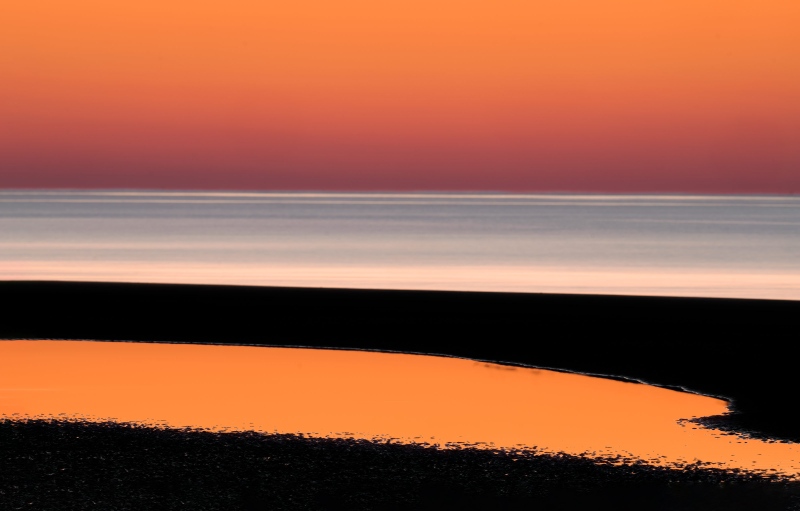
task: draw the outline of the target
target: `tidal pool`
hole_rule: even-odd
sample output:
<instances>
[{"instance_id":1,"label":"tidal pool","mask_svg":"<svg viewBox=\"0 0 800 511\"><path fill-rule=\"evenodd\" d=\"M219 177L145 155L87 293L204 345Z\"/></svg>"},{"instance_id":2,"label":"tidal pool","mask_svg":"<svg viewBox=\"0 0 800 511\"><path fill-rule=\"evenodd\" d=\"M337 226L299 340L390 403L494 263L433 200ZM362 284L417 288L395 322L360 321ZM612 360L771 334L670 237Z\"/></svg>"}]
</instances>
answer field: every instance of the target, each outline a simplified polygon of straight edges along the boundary
<instances>
[{"instance_id":1,"label":"tidal pool","mask_svg":"<svg viewBox=\"0 0 800 511\"><path fill-rule=\"evenodd\" d=\"M698 463L709 468L737 469L800 479L800 448L797 444L748 439L699 426L687 420L727 412L724 400L642 384L555 371L517 367L448 357L338 350L206 345L76 341L0 341L0 417L10 419L51 418L90 421L113 421L162 427L300 434L316 437L355 438L436 445L445 448L471 447L557 453L675 467Z\"/></svg>"}]
</instances>

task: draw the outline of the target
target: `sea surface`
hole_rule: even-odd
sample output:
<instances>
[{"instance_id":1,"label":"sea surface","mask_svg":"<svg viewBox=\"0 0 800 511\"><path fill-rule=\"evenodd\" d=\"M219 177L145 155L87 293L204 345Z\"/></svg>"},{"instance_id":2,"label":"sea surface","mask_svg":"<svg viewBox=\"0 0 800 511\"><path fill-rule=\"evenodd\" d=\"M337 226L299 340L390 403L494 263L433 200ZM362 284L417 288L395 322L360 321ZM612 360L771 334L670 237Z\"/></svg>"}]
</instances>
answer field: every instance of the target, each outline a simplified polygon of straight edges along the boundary
<instances>
[{"instance_id":1,"label":"sea surface","mask_svg":"<svg viewBox=\"0 0 800 511\"><path fill-rule=\"evenodd\" d=\"M522 195L487 193L268 193L108 191L5 191L0 191L0 279L194 283L326 287L460 290L800 299L800 196L591 195L550 194Z\"/></svg>"}]
</instances>

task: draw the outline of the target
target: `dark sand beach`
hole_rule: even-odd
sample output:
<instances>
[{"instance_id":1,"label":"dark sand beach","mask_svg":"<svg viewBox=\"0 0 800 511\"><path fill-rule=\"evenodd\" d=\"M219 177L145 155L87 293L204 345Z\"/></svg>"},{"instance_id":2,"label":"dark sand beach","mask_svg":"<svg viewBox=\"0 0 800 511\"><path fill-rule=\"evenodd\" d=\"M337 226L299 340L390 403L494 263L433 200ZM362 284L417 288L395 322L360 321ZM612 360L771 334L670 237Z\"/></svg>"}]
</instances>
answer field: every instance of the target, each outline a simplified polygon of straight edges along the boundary
<instances>
[{"instance_id":1,"label":"dark sand beach","mask_svg":"<svg viewBox=\"0 0 800 511\"><path fill-rule=\"evenodd\" d=\"M691 467L681 470L636 466L616 467L569 456L541 456L474 450L441 450L423 446L377 443L366 441L306 438L290 435L265 436L243 433L186 432L135 427L123 425L35 421L26 423L0 421L0 455L3 459L0 501L5 509L212 509L216 510L329 509L479 509L762 510L795 509L800 502L800 492L794 483L776 482L739 474Z\"/></svg>"},{"instance_id":2,"label":"dark sand beach","mask_svg":"<svg viewBox=\"0 0 800 511\"><path fill-rule=\"evenodd\" d=\"M628 378L732 399L736 413L707 421L742 434L800 440L800 427L791 419L795 357L785 345L800 310L800 302L603 296L269 288L213 286L32 282L3 282L0 286L6 302L0 337L8 339L78 339L316 347L438 354ZM799 483L771 480L743 473L688 466L680 470L640 465L612 466L572 456L550 456L468 449L444 450L418 445L399 445L358 440L305 438L299 436L166 430L121 424L90 424L61 421L7 421L0 422L2 470L0 489L1 507L40 509L410 509L431 508L584 509L591 506L623 509L800 509Z\"/></svg>"}]
</instances>

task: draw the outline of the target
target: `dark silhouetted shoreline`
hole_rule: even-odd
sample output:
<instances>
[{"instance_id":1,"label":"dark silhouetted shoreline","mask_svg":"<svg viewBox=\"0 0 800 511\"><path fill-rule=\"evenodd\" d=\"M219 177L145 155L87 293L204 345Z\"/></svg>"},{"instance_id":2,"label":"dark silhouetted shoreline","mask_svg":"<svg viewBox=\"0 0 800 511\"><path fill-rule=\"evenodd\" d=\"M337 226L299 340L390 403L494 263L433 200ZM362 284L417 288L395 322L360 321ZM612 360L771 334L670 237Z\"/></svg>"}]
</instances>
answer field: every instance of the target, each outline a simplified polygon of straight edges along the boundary
<instances>
[{"instance_id":1,"label":"dark silhouetted shoreline","mask_svg":"<svg viewBox=\"0 0 800 511\"><path fill-rule=\"evenodd\" d=\"M791 419L796 358L786 343L800 313L800 302L603 296L357 290L47 282L1 282L0 289L5 303L0 338L80 339L324 347L432 353L641 379L648 382L733 398L737 412L731 417L712 419L714 425L797 439L800 427ZM0 507L42 509L484 509L754 509L767 510L800 509L799 485L737 473L689 467L682 471L638 465L610 466L575 457L434 448L364 441L304 438L299 436L166 430L117 424L0 420Z\"/></svg>"},{"instance_id":2,"label":"dark silhouetted shoreline","mask_svg":"<svg viewBox=\"0 0 800 511\"><path fill-rule=\"evenodd\" d=\"M732 426L792 439L800 439L800 424L792 420L796 381L796 349L791 338L800 317L800 303L795 301L466 292L364 290L187 285L48 282L11 282L0 282L0 293L6 298L0 338L45 338L272 345L362 349L439 354L629 378L732 399L737 412L730 419Z\"/></svg>"}]
</instances>

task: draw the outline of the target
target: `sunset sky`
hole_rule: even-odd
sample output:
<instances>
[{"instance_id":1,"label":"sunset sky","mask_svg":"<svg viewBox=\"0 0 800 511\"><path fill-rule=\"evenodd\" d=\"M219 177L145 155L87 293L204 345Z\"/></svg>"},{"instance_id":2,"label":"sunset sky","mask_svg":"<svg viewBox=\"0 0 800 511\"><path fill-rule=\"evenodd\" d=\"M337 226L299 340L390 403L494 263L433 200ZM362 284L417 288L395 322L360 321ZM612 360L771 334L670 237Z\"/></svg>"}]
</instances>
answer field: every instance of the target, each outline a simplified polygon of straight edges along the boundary
<instances>
[{"instance_id":1,"label":"sunset sky","mask_svg":"<svg viewBox=\"0 0 800 511\"><path fill-rule=\"evenodd\" d=\"M290 2L199 0L5 0L0 7L0 188L131 188L303 190L453 190L748 193L800 193L800 3L795 0L294 0Z\"/></svg>"}]
</instances>

